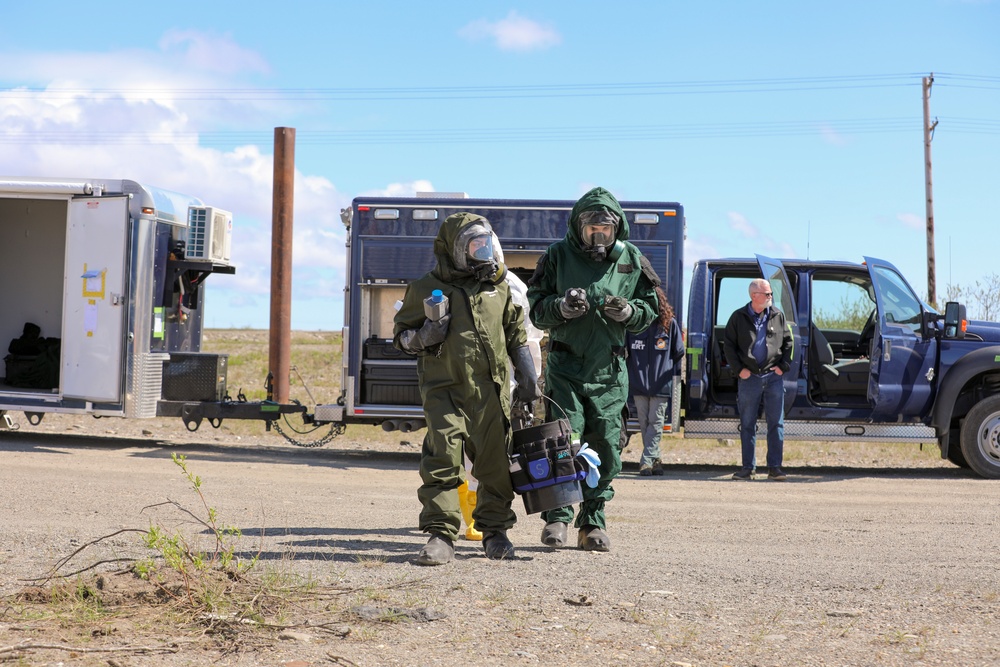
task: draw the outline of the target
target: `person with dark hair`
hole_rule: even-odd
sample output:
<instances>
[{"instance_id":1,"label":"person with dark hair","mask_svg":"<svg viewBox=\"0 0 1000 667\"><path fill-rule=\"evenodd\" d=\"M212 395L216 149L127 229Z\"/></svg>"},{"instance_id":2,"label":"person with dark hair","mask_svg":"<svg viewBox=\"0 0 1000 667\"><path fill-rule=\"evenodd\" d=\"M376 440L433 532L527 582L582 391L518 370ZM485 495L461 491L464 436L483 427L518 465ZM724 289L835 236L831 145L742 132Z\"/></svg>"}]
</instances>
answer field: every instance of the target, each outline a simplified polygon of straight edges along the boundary
<instances>
[{"instance_id":1,"label":"person with dark hair","mask_svg":"<svg viewBox=\"0 0 1000 667\"><path fill-rule=\"evenodd\" d=\"M593 188L578 200L571 211L565 237L550 246L539 260L528 287L531 321L539 328L550 332L545 381L547 419L557 419L564 410L572 430L600 456L599 477L595 487L585 486L580 511L576 514L577 546L586 551L610 551L610 537L606 531L605 504L614 497L612 483L621 469L622 412L627 399L626 333L644 331L654 319L656 311L655 285L659 283L658 276L636 246L628 242L629 230L625 214L616 198L604 188ZM574 518L573 506L543 511L542 543L553 548L566 545L568 523Z\"/></svg>"},{"instance_id":2,"label":"person with dark hair","mask_svg":"<svg viewBox=\"0 0 1000 667\"><path fill-rule=\"evenodd\" d=\"M471 474L479 482L472 517L481 535L486 557L494 560L514 558L514 548L506 534L516 521L508 455L511 444L511 402L531 403L538 399L537 375L527 343L523 310L512 298L504 264L499 260L492 229L486 218L470 213L456 213L443 220L434 243L435 269L409 285L394 320L394 346L417 356L418 380L427 427L419 466L422 483L417 492L422 505L418 528L431 536L416 558L419 565L441 565L451 561L462 521L458 489L463 485L463 451L472 462ZM517 385L511 397L509 363Z\"/></svg>"},{"instance_id":3,"label":"person with dark hair","mask_svg":"<svg viewBox=\"0 0 1000 667\"><path fill-rule=\"evenodd\" d=\"M659 448L667 411L670 407L674 376L678 370L685 351L680 328L675 318L673 309L662 289L656 286L658 305L658 319L642 333L628 335L629 356L627 360L631 395L635 404L639 429L643 444L639 472L641 476L664 475Z\"/></svg>"}]
</instances>

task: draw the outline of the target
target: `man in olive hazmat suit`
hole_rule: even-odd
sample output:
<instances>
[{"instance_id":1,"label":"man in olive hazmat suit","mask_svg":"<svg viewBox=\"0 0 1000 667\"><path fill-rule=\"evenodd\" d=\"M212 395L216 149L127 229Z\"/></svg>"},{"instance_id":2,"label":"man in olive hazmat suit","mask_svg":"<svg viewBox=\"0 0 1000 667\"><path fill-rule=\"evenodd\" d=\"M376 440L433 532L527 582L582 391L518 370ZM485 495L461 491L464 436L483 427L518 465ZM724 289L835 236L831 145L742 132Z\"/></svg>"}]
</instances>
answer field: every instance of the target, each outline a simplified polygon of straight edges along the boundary
<instances>
[{"instance_id":1,"label":"man in olive hazmat suit","mask_svg":"<svg viewBox=\"0 0 1000 667\"><path fill-rule=\"evenodd\" d=\"M435 269L408 286L402 304L394 319L394 346L417 355L418 380L427 426L419 467L422 483L417 493L422 506L418 527L431 536L416 558L419 565L439 565L451 561L462 521L457 488L464 482L463 449L472 462L472 473L478 481L477 505L472 514L477 528L483 533L483 546L488 559L514 558L514 549L505 532L517 521L511 506L514 495L509 472L511 398L508 359L512 365L517 386L512 399L526 404L538 399L537 377L526 341L523 309L513 302L505 274L507 269L498 259L491 226L485 218L471 213L456 213L443 220L434 243ZM448 314L433 320L425 313L424 300L439 289L448 300Z\"/></svg>"},{"instance_id":2,"label":"man in olive hazmat suit","mask_svg":"<svg viewBox=\"0 0 1000 667\"><path fill-rule=\"evenodd\" d=\"M530 317L534 325L549 332L549 344L545 375L546 413L548 419L561 418L564 410L574 432L600 456L599 479L595 488L584 486L582 503L574 524L578 531L577 547L590 551L609 551L611 542L606 530L604 504L614 496L612 482L621 470L622 416L628 392L626 332L639 333L652 323L658 312L655 287L660 281L648 261L634 245L628 242L629 226L619 202L604 188L594 188L581 197L572 208L565 238L551 245L540 259L529 284ZM574 507L565 507L543 512L542 542L554 548L566 545L567 524L574 519Z\"/></svg>"}]
</instances>

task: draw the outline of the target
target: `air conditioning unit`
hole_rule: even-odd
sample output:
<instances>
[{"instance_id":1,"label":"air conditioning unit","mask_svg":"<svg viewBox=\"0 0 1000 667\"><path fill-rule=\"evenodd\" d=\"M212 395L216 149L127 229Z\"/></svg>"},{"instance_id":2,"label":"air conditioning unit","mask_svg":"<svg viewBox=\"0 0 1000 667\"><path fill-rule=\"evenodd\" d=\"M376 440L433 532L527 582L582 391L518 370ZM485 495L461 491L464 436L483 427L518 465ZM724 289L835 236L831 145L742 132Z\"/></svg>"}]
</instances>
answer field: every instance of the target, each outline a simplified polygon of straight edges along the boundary
<instances>
[{"instance_id":1,"label":"air conditioning unit","mask_svg":"<svg viewBox=\"0 0 1000 667\"><path fill-rule=\"evenodd\" d=\"M188 228L185 251L185 258L189 260L200 260L226 264L230 262L232 227L232 213L212 207L197 207L193 206L188 208Z\"/></svg>"}]
</instances>

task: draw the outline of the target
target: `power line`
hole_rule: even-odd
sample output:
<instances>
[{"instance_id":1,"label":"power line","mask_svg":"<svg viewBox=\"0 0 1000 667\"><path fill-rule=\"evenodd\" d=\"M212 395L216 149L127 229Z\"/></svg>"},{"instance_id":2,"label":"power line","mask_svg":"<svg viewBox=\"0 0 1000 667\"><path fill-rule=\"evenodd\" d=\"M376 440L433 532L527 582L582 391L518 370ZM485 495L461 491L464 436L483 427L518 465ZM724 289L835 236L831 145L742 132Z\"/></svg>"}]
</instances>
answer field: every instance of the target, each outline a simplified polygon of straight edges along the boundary
<instances>
[{"instance_id":1,"label":"power line","mask_svg":"<svg viewBox=\"0 0 1000 667\"><path fill-rule=\"evenodd\" d=\"M951 84L943 83L939 87L955 88L960 89L983 90L995 90L1000 91L1000 84L993 86L966 85L956 84Z\"/></svg>"},{"instance_id":2,"label":"power line","mask_svg":"<svg viewBox=\"0 0 1000 667\"><path fill-rule=\"evenodd\" d=\"M441 86L349 88L222 89L166 88L145 89L119 88L87 89L82 88L20 89L0 91L0 100L22 97L50 100L64 94L80 98L106 96L142 97L154 93L188 97L183 99L240 101L280 99L305 101L367 99L430 99L601 96L640 96L674 94L714 94L760 92L795 92L853 87L891 87L920 85L920 73L703 81L670 81L496 86ZM451 144L462 143L670 140L825 135L832 136L915 131L921 122L916 118L898 117L661 125L606 125L529 127L411 128L380 130L311 130L301 127L296 141L304 145ZM0 144L15 145L56 143L70 145L107 145L174 144L217 146L270 143L271 132L243 131L171 132L120 131L37 130L8 123L0 134ZM944 116L941 120L942 131L958 134L992 135L1000 133L1000 120ZM935 80L948 80L1000 86L1000 77L938 73Z\"/></svg>"},{"instance_id":3,"label":"power line","mask_svg":"<svg viewBox=\"0 0 1000 667\"><path fill-rule=\"evenodd\" d=\"M214 100L265 101L281 100L342 101L468 99L502 99L590 97L768 93L915 86L920 84L920 73L899 74L755 79L593 83L483 86L438 86L347 88L172 88L135 86L126 88L21 87L0 91L1 98L60 100L99 96L146 97L165 96L175 100L200 101Z\"/></svg>"},{"instance_id":4,"label":"power line","mask_svg":"<svg viewBox=\"0 0 1000 667\"><path fill-rule=\"evenodd\" d=\"M986 90L996 90L1000 91L1000 77L992 76L971 75L940 73L934 73L934 77L936 85L951 88ZM981 85L971 85L971 83L951 83L948 81L970 82L979 84Z\"/></svg>"},{"instance_id":5,"label":"power line","mask_svg":"<svg viewBox=\"0 0 1000 667\"><path fill-rule=\"evenodd\" d=\"M383 130L297 130L297 143L301 145L413 144L430 143L437 144L600 140L615 141L671 139L749 138L783 136L843 135L916 131L921 126L918 118L897 117L824 120L799 120L725 123L702 123L663 125L553 126L527 127L416 128ZM1 144L37 144L54 143L76 145L184 144L211 146L266 143L271 137L269 132L250 131L169 132L117 131L30 130L23 133L14 130L0 136ZM980 121L987 124L969 126L990 131L1000 129L1000 123L989 125L990 121Z\"/></svg>"},{"instance_id":6,"label":"power line","mask_svg":"<svg viewBox=\"0 0 1000 667\"><path fill-rule=\"evenodd\" d=\"M1000 83L1000 76L965 75L964 74L944 73L935 73L934 76L936 81L941 78L948 79L965 80L991 82Z\"/></svg>"},{"instance_id":7,"label":"power line","mask_svg":"<svg viewBox=\"0 0 1000 667\"><path fill-rule=\"evenodd\" d=\"M988 135L1000 134L1000 120L979 119L956 117L944 116L938 118L940 125L936 131L940 132L942 127L947 128L948 133Z\"/></svg>"}]
</instances>

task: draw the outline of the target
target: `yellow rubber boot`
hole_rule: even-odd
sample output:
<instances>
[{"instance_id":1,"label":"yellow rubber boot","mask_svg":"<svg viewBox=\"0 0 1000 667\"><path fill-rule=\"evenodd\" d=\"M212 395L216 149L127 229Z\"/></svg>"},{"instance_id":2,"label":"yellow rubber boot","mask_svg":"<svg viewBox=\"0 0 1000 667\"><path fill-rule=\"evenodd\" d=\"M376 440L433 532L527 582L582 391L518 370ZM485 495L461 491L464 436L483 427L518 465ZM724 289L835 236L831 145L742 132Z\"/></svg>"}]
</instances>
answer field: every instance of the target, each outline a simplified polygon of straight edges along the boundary
<instances>
[{"instance_id":1,"label":"yellow rubber boot","mask_svg":"<svg viewBox=\"0 0 1000 667\"><path fill-rule=\"evenodd\" d=\"M467 540L476 541L481 541L483 538L483 534L475 528L474 521L472 513L477 501L477 492L468 490L468 482L464 482L458 488L459 502L463 518L467 526L465 536Z\"/></svg>"}]
</instances>

